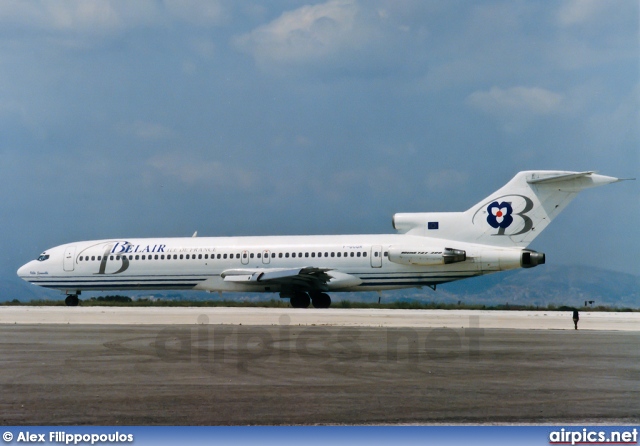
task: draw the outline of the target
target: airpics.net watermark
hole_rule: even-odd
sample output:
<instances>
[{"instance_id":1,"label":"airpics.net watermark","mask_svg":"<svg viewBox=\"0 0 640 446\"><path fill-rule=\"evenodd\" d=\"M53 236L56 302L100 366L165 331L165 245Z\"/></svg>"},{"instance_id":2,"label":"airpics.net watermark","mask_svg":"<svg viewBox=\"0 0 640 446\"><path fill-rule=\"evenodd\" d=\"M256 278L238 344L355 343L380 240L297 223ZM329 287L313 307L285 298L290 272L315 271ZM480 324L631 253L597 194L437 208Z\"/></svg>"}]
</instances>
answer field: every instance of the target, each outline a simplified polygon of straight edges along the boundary
<instances>
[{"instance_id":1,"label":"airpics.net watermark","mask_svg":"<svg viewBox=\"0 0 640 446\"><path fill-rule=\"evenodd\" d=\"M251 368L267 361L312 361L319 364L346 364L355 362L382 363L390 364L404 362L415 365L437 361L476 360L480 358L480 340L485 335L478 316L470 316L468 325L459 329L443 328L418 329L408 328L343 327L332 329L320 326L292 326L290 315L280 315L278 325L269 327L257 326L211 325L207 315L198 316L197 325L192 327L170 326L161 330L155 338L154 345L156 355L161 360L168 363L193 362L205 367L220 365L235 365L238 372L248 372Z\"/></svg>"},{"instance_id":2,"label":"airpics.net watermark","mask_svg":"<svg viewBox=\"0 0 640 446\"><path fill-rule=\"evenodd\" d=\"M625 430L606 431L604 430L596 430L584 428L580 430L575 430L562 428L556 431L552 431L549 435L549 444L556 445L600 444L635 445L638 443L638 432L636 428Z\"/></svg>"}]
</instances>

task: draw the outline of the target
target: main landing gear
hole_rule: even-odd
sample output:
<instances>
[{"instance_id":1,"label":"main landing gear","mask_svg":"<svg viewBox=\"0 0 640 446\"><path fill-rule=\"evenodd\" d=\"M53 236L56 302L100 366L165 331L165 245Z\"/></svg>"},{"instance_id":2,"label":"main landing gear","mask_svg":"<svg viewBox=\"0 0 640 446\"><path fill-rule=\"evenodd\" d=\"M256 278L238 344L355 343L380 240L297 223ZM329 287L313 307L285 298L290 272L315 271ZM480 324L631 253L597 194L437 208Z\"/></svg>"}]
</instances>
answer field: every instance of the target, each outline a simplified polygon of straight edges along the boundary
<instances>
[{"instance_id":1,"label":"main landing gear","mask_svg":"<svg viewBox=\"0 0 640 446\"><path fill-rule=\"evenodd\" d=\"M79 304L79 300L78 295L74 294L72 295L67 295L65 302L66 306L78 306Z\"/></svg>"},{"instance_id":2,"label":"main landing gear","mask_svg":"<svg viewBox=\"0 0 640 446\"><path fill-rule=\"evenodd\" d=\"M307 292L296 292L291 295L285 295L281 294L281 297L290 297L290 303L293 308L308 308L312 302L314 308L329 308L331 304L331 299L329 295L325 293L317 292L305 293Z\"/></svg>"}]
</instances>

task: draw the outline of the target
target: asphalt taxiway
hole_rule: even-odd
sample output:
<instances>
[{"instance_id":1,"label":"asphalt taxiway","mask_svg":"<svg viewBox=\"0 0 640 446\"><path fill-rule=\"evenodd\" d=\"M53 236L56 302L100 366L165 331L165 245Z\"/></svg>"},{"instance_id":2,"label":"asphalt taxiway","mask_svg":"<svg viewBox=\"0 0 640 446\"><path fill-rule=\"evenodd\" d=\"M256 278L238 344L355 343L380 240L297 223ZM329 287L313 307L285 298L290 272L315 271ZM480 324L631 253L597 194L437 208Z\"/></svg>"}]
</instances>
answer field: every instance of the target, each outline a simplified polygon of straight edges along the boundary
<instances>
[{"instance_id":1,"label":"asphalt taxiway","mask_svg":"<svg viewBox=\"0 0 640 446\"><path fill-rule=\"evenodd\" d=\"M449 312L405 310L308 310L203 308L157 308L149 309L0 307L0 328L2 347L0 374L0 423L7 425L43 424L166 425L487 423L614 423L637 424L640 420L640 321L638 313L581 313L580 330L574 330L570 314L505 312Z\"/></svg>"}]
</instances>

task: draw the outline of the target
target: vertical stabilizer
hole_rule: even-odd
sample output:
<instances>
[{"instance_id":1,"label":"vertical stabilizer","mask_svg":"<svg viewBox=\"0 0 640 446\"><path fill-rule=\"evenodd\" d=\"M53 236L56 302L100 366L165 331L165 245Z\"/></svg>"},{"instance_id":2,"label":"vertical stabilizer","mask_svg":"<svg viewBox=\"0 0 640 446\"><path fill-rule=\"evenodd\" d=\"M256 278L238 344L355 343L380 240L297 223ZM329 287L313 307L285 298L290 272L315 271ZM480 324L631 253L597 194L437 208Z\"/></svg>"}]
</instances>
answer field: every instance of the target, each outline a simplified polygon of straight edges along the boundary
<instances>
[{"instance_id":1,"label":"vertical stabilizer","mask_svg":"<svg viewBox=\"0 0 640 446\"><path fill-rule=\"evenodd\" d=\"M503 187L465 212L474 228L475 242L500 246L526 247L575 197L581 190L621 181L617 178L598 175L592 172L538 171L527 171L519 173Z\"/></svg>"},{"instance_id":2,"label":"vertical stabilizer","mask_svg":"<svg viewBox=\"0 0 640 446\"><path fill-rule=\"evenodd\" d=\"M395 214L394 219L394 226L402 232L439 238L504 247L526 247L571 201L581 190L621 181L617 178L598 175L591 171L585 172L550 171L524 171L519 173L503 187L475 205L465 212L451 213Z\"/></svg>"}]
</instances>

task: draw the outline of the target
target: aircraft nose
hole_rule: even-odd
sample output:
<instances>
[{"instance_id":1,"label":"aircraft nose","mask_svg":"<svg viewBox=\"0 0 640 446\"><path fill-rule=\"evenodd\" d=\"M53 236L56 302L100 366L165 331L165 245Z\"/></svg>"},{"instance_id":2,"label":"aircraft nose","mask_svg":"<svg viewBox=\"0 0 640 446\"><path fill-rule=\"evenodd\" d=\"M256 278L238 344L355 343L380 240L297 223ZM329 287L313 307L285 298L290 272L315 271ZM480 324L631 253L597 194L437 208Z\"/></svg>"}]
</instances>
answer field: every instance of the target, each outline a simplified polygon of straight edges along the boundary
<instances>
[{"instance_id":1,"label":"aircraft nose","mask_svg":"<svg viewBox=\"0 0 640 446\"><path fill-rule=\"evenodd\" d=\"M20 278L24 279L30 275L31 267L31 263L33 262L28 262L17 270L17 274Z\"/></svg>"}]
</instances>

